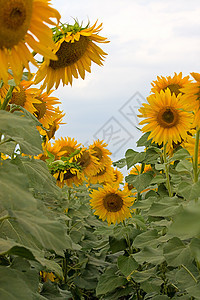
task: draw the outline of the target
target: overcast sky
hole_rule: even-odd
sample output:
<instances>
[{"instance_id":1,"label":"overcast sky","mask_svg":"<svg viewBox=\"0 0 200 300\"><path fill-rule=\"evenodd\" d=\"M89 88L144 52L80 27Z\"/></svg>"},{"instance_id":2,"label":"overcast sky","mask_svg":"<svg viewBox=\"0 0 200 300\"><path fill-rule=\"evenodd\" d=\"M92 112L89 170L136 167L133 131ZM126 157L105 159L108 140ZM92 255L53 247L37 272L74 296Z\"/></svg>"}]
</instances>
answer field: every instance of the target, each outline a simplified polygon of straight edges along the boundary
<instances>
[{"instance_id":1,"label":"overcast sky","mask_svg":"<svg viewBox=\"0 0 200 300\"><path fill-rule=\"evenodd\" d=\"M136 149L136 142L140 135L139 131L135 128L138 124L137 109L150 93L151 83L158 76L173 76L174 72L178 73L182 71L185 76L192 72L200 72L200 0L167 0L163 1L159 0L86 0L67 1L63 0L52 0L53 7L59 10L62 17L61 21L74 24L73 17L86 25L89 19L92 25L97 19L103 23L103 31L99 34L110 39L110 44L101 44L102 49L108 54L103 67L92 64L92 73L87 73L84 82L81 78L73 80L73 86L60 87L53 93L63 102L61 107L67 115L64 120L67 124L61 126L56 137L65 136L73 137L84 144L92 143L94 139L103 138L109 143L109 147L113 154L112 158L114 161L123 157L125 152L129 148Z\"/></svg>"}]
</instances>

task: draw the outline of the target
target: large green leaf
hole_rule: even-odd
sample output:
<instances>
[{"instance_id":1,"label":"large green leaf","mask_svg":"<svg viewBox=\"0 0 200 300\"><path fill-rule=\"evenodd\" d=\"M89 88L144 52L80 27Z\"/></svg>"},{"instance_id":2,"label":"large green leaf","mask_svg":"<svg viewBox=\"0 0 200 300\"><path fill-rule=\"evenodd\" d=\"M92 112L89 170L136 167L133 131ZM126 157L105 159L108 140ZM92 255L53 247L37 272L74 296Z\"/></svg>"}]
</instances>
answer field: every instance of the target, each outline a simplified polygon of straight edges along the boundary
<instances>
[{"instance_id":1,"label":"large green leaf","mask_svg":"<svg viewBox=\"0 0 200 300\"><path fill-rule=\"evenodd\" d=\"M44 194L52 194L58 199L61 195L61 189L57 187L55 178L50 174L48 169L46 163L40 160L32 158L26 157L18 157L12 162L16 164L21 172L27 175L27 178L29 182L29 186L35 189L33 190L37 193Z\"/></svg>"},{"instance_id":2,"label":"large green leaf","mask_svg":"<svg viewBox=\"0 0 200 300\"><path fill-rule=\"evenodd\" d=\"M118 287L122 286L126 283L126 279L123 277L115 274L115 271L112 269L108 269L105 273L100 276L99 281L97 286L96 291L97 296L103 294L105 294L111 292L117 288Z\"/></svg>"},{"instance_id":3,"label":"large green leaf","mask_svg":"<svg viewBox=\"0 0 200 300\"><path fill-rule=\"evenodd\" d=\"M148 173L143 173L139 175L135 175L131 174L125 177L126 182L133 185L137 190L138 192L142 192L143 190L149 186L153 178L153 176L151 172L146 172Z\"/></svg>"},{"instance_id":4,"label":"large green leaf","mask_svg":"<svg viewBox=\"0 0 200 300\"><path fill-rule=\"evenodd\" d=\"M163 253L166 260L169 265L175 267L182 265L188 265L192 260L193 259L191 255L190 248L184 244L181 240L176 237L175 237L168 241L168 243L164 246L163 251Z\"/></svg>"},{"instance_id":5,"label":"large green leaf","mask_svg":"<svg viewBox=\"0 0 200 300\"><path fill-rule=\"evenodd\" d=\"M4 134L7 138L11 138L14 141L19 144L20 148L23 153L32 155L36 155L42 152L41 139L40 135L37 129L36 128L36 123L32 120L28 118L21 112L16 112L12 113L12 114L6 111L1 110L0 113L0 133Z\"/></svg>"},{"instance_id":6,"label":"large green leaf","mask_svg":"<svg viewBox=\"0 0 200 300\"><path fill-rule=\"evenodd\" d=\"M141 251L133 255L134 259L140 264L147 262L151 264L158 265L156 264L160 264L164 261L164 257L163 254L162 249L161 249L145 246Z\"/></svg>"},{"instance_id":7,"label":"large green leaf","mask_svg":"<svg viewBox=\"0 0 200 300\"><path fill-rule=\"evenodd\" d=\"M146 154L144 153L146 152L140 152L142 153L137 152L132 149L128 149L125 154L127 166L128 169L132 166L136 164L136 163L140 163L143 162L144 159Z\"/></svg>"},{"instance_id":8,"label":"large green leaf","mask_svg":"<svg viewBox=\"0 0 200 300\"><path fill-rule=\"evenodd\" d=\"M125 277L129 277L134 271L135 270L137 269L138 265L138 264L135 259L131 256L121 256L123 255L119 256L117 261L118 267L122 273Z\"/></svg>"},{"instance_id":9,"label":"large green leaf","mask_svg":"<svg viewBox=\"0 0 200 300\"><path fill-rule=\"evenodd\" d=\"M25 279L25 275L21 272L17 270L6 267L0 266L0 299L5 300L19 300L35 299L34 293Z\"/></svg>"},{"instance_id":10,"label":"large green leaf","mask_svg":"<svg viewBox=\"0 0 200 300\"><path fill-rule=\"evenodd\" d=\"M11 228L13 227L13 231L17 232L20 227L27 234L27 238L30 235L39 242L42 247L52 250L62 255L64 249L71 247L70 240L66 238L65 227L59 222L55 220L50 219L46 216L47 210L41 203L36 200L29 191L27 187L26 176L19 172L17 168L5 161L1 167L0 165L0 182L1 186L0 193L2 214L5 209L4 215L8 215L8 222ZM16 241L20 243L20 238ZM3 233L6 235L6 232ZM12 236L9 238L13 238Z\"/></svg>"}]
</instances>

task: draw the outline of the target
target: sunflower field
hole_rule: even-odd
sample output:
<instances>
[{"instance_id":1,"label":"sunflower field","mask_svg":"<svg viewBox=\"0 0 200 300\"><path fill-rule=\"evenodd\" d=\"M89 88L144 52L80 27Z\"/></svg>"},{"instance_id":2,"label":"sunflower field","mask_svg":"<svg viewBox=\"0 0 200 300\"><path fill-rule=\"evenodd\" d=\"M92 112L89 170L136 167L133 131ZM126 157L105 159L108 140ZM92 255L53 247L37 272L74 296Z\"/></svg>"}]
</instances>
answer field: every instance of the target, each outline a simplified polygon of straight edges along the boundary
<instances>
[{"instance_id":1,"label":"sunflower field","mask_svg":"<svg viewBox=\"0 0 200 300\"><path fill-rule=\"evenodd\" d=\"M0 300L46 300L96 300L163 300L167 299L188 300L200 299L200 182L199 178L200 148L199 140L200 130L200 74L192 73L185 77L180 73L173 76L159 77L153 82L151 91L147 101L139 108L141 131L141 137L136 144L140 150L128 149L123 158L118 161L112 162L109 147L104 140L96 140L90 145L86 147L70 136L55 139L55 134L63 123L64 112L59 109L59 100L53 94L60 84L67 85L79 78L84 79L86 71L91 72L92 61L101 67L107 55L97 44L110 42L106 38L99 35L103 25L96 23L84 27L76 20L72 24L61 24L59 12L51 6L50 0L0 0L0 203ZM121 168L127 169L127 176L124 178ZM35 73L31 72L30 64L36 69Z\"/></svg>"}]
</instances>

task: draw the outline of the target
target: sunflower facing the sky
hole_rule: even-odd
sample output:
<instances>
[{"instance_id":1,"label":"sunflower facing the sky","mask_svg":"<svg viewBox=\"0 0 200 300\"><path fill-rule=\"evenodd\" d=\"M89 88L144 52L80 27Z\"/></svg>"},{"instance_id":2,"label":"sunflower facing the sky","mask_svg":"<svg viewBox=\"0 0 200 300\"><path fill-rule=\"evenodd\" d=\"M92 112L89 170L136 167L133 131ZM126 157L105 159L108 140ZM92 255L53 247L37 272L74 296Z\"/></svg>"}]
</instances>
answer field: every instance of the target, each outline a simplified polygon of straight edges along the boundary
<instances>
[{"instance_id":1,"label":"sunflower facing the sky","mask_svg":"<svg viewBox=\"0 0 200 300\"><path fill-rule=\"evenodd\" d=\"M152 82L151 84L152 86L151 92L153 93L158 92L159 94L161 90L165 91L168 87L170 89L171 93L175 93L176 96L181 92L180 89L190 82L189 77L190 76L182 77L182 72L180 72L177 76L176 72L173 77L169 76L165 77L161 76L162 77L157 76L157 80Z\"/></svg>"},{"instance_id":2,"label":"sunflower facing the sky","mask_svg":"<svg viewBox=\"0 0 200 300\"><path fill-rule=\"evenodd\" d=\"M56 140L54 144L54 146L58 156L61 157L68 157L72 155L77 151L79 151L80 147L81 147L81 143L77 144L79 143L73 138L68 137L62 138L61 136L61 138Z\"/></svg>"},{"instance_id":3,"label":"sunflower facing the sky","mask_svg":"<svg viewBox=\"0 0 200 300\"><path fill-rule=\"evenodd\" d=\"M1 64L0 73L0 77L6 84L9 77L8 72L9 67L12 71L16 84L20 82L24 66L29 72L29 61L36 65L35 59L34 58L30 51L30 47L36 52L49 59L55 60L57 59L56 55L51 51L54 46L54 43L52 39L52 31L46 24L56 25L50 18L56 18L58 24L60 17L59 12L49 6L49 0L0 0L0 66Z\"/></svg>"},{"instance_id":4,"label":"sunflower facing the sky","mask_svg":"<svg viewBox=\"0 0 200 300\"><path fill-rule=\"evenodd\" d=\"M131 217L130 208L132 206L133 202L133 198L130 197L130 193L127 189L122 191L117 188L118 187L113 187L110 185L106 185L102 188L97 189L99 190L93 190L91 194L90 195L91 198L90 203L91 207L95 210L94 215L96 215L105 222L106 218L109 226L113 222L113 224L121 222L127 218Z\"/></svg>"},{"instance_id":5,"label":"sunflower facing the sky","mask_svg":"<svg viewBox=\"0 0 200 300\"><path fill-rule=\"evenodd\" d=\"M157 92L151 95L147 98L148 102L143 104L143 108L142 106L138 111L142 114L138 116L144 118L140 123L140 125L146 124L142 129L143 132L151 132L148 138L159 144L159 145L168 143L169 146L171 146L173 142L177 143L186 138L188 129L190 130L193 119L193 115L190 113L184 110L186 108L181 99L182 95L181 92L176 98L175 93L171 94L171 91L167 88L165 91Z\"/></svg>"},{"instance_id":6,"label":"sunflower facing the sky","mask_svg":"<svg viewBox=\"0 0 200 300\"><path fill-rule=\"evenodd\" d=\"M57 62L51 59L45 59L38 71L35 80L36 84L40 82L44 79L43 88L47 87L48 92L55 84L56 90L62 80L63 85L72 84L73 77L78 78L78 73L83 80L85 77L85 71L90 72L91 63L92 61L101 66L102 66L106 54L101 48L96 45L96 43L107 43L106 38L99 36L99 32L101 31L102 27L102 22L98 27L96 22L92 27L86 26L85 28L80 25L76 20L74 25L62 25L60 29L56 28L54 30L54 36L55 46L53 52L58 58Z\"/></svg>"}]
</instances>

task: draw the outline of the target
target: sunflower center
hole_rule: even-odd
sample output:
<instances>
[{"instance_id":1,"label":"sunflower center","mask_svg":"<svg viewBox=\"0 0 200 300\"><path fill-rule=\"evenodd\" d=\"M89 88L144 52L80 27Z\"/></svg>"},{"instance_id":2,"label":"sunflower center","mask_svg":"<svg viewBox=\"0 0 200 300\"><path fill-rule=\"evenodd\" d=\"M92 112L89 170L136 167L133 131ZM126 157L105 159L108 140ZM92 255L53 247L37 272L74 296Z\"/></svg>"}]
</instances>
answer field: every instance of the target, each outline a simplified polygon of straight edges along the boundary
<instances>
[{"instance_id":1,"label":"sunflower center","mask_svg":"<svg viewBox=\"0 0 200 300\"><path fill-rule=\"evenodd\" d=\"M12 93L12 97L9 103L12 104L20 105L20 106L24 107L24 105L26 101L26 94L24 89L20 88L20 91L18 92L14 92Z\"/></svg>"},{"instance_id":2,"label":"sunflower center","mask_svg":"<svg viewBox=\"0 0 200 300\"><path fill-rule=\"evenodd\" d=\"M74 177L76 174L71 173L70 170L66 170L68 171L64 174L64 180L66 180Z\"/></svg>"},{"instance_id":3,"label":"sunflower center","mask_svg":"<svg viewBox=\"0 0 200 300\"><path fill-rule=\"evenodd\" d=\"M103 198L103 204L106 210L110 212L116 212L120 211L123 205L123 201L121 197L118 195L114 193L111 193L107 195Z\"/></svg>"},{"instance_id":4,"label":"sunflower center","mask_svg":"<svg viewBox=\"0 0 200 300\"><path fill-rule=\"evenodd\" d=\"M178 111L173 108L169 107L170 108L164 108L159 111L157 118L157 120L160 126L165 128L169 128L174 126L177 125L177 124L179 120L179 116Z\"/></svg>"},{"instance_id":5,"label":"sunflower center","mask_svg":"<svg viewBox=\"0 0 200 300\"><path fill-rule=\"evenodd\" d=\"M169 85L162 90L166 90L168 87L173 95L174 92L177 97L180 92L180 90L178 90L182 87L180 85L176 84L171 84Z\"/></svg>"},{"instance_id":6,"label":"sunflower center","mask_svg":"<svg viewBox=\"0 0 200 300\"><path fill-rule=\"evenodd\" d=\"M53 121L53 124L49 125L48 131L46 131L47 135L49 139L49 140L53 137L54 137L56 130L57 130L55 121Z\"/></svg>"},{"instance_id":7,"label":"sunflower center","mask_svg":"<svg viewBox=\"0 0 200 300\"><path fill-rule=\"evenodd\" d=\"M36 118L39 120L43 118L46 112L46 102L42 101L44 100L39 99L41 102L42 103L35 103L33 104L34 106L37 110L37 112L35 112ZM37 97L35 98L38 99Z\"/></svg>"},{"instance_id":8,"label":"sunflower center","mask_svg":"<svg viewBox=\"0 0 200 300\"><path fill-rule=\"evenodd\" d=\"M6 47L7 48L11 48L22 40L23 40L25 35L29 28L31 20L32 14L33 0L10 0L8 1L0 0L0 48Z\"/></svg>"},{"instance_id":9,"label":"sunflower center","mask_svg":"<svg viewBox=\"0 0 200 300\"><path fill-rule=\"evenodd\" d=\"M59 152L61 152L65 151L67 153L62 154L62 156L67 156L73 153L76 149L70 146L63 146L60 150Z\"/></svg>"},{"instance_id":10,"label":"sunflower center","mask_svg":"<svg viewBox=\"0 0 200 300\"><path fill-rule=\"evenodd\" d=\"M84 54L87 49L89 41L88 37L82 36L81 34L79 41L74 41L73 43L69 42L63 41L59 49L56 53L58 60L56 61L50 60L50 62L49 66L54 70L66 67L71 65L78 61Z\"/></svg>"},{"instance_id":11,"label":"sunflower center","mask_svg":"<svg viewBox=\"0 0 200 300\"><path fill-rule=\"evenodd\" d=\"M78 161L82 167L85 168L91 163L91 158L88 152L86 150L81 156L81 157L77 159L77 163Z\"/></svg>"},{"instance_id":12,"label":"sunflower center","mask_svg":"<svg viewBox=\"0 0 200 300\"><path fill-rule=\"evenodd\" d=\"M103 156L102 151L100 148L99 148L95 146L93 149L95 152L93 155L99 159L100 162Z\"/></svg>"}]
</instances>

